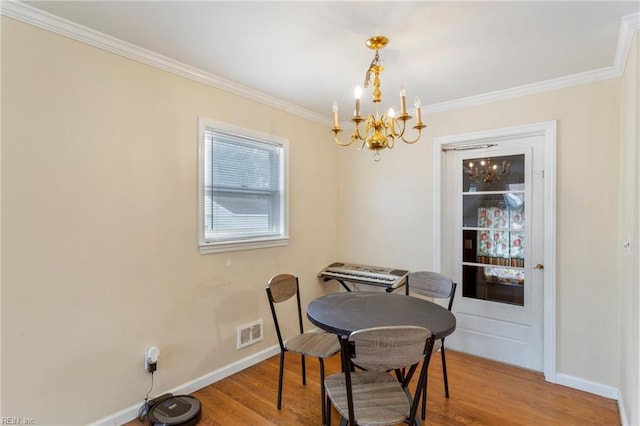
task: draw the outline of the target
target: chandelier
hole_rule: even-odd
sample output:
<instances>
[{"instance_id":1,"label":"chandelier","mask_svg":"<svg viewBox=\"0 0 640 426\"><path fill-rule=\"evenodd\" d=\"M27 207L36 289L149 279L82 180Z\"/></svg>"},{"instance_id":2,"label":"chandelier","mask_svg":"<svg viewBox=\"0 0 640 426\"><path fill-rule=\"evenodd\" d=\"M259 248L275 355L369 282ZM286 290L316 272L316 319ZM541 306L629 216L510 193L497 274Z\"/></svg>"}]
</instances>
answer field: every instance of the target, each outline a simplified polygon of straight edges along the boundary
<instances>
[{"instance_id":1,"label":"chandelier","mask_svg":"<svg viewBox=\"0 0 640 426\"><path fill-rule=\"evenodd\" d=\"M418 131L415 139L405 139L405 133L407 121L413 118L406 112L405 88L401 88L400 92L401 110L397 118L394 111L391 107L387 114L380 114L378 108L382 98L382 93L380 87L380 74L384 69L379 60L379 50L385 47L388 42L388 38L383 36L376 36L367 40L366 46L375 51L375 56L368 69L365 76L364 88L369 87L373 73L373 102L376 107L376 112L364 117L360 116L360 98L362 94L362 90L359 85L355 90L355 108L354 115L351 119L355 126L348 142L341 142L338 134L342 131L338 121L338 107L337 102L333 101L333 127L329 130L334 133L335 142L341 146L348 146L354 143L359 151L365 146L370 150L374 151L374 161L380 161L380 150L394 147L396 140L401 140L408 144L413 144L420 139L422 129L427 126L421 122L420 99L415 96L416 124L412 127ZM361 132L360 124L364 122L363 129Z\"/></svg>"},{"instance_id":2,"label":"chandelier","mask_svg":"<svg viewBox=\"0 0 640 426\"><path fill-rule=\"evenodd\" d=\"M476 183L483 182L489 186L494 179L501 179L510 174L510 170L511 164L504 160L502 162L501 168L496 164L492 164L491 158L490 158L480 160L478 165L471 161L468 164L464 169L465 174L469 175L470 179Z\"/></svg>"}]
</instances>

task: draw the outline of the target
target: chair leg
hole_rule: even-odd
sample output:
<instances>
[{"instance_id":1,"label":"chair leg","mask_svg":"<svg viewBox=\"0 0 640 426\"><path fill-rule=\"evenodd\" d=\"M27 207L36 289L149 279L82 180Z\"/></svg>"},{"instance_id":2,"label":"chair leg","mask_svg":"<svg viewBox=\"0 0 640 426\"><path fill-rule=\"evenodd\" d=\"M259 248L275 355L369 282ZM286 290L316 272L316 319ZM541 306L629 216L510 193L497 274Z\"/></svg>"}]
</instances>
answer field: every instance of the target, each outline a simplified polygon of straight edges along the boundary
<instances>
[{"instance_id":1,"label":"chair leg","mask_svg":"<svg viewBox=\"0 0 640 426\"><path fill-rule=\"evenodd\" d=\"M281 409L282 395L283 378L284 368L284 358L285 354L284 351L281 351L280 356L280 366L279 370L278 389L277 405L277 409Z\"/></svg>"},{"instance_id":2,"label":"chair leg","mask_svg":"<svg viewBox=\"0 0 640 426\"><path fill-rule=\"evenodd\" d=\"M302 384L305 385L306 385L306 373L305 356L303 355L301 355L301 360L302 378Z\"/></svg>"},{"instance_id":3,"label":"chair leg","mask_svg":"<svg viewBox=\"0 0 640 426\"><path fill-rule=\"evenodd\" d=\"M331 417L332 405L330 399L327 394L325 401L323 405L325 408L325 412L323 415L327 417L325 417L326 423L326 425L329 426L331 425Z\"/></svg>"},{"instance_id":4,"label":"chair leg","mask_svg":"<svg viewBox=\"0 0 640 426\"><path fill-rule=\"evenodd\" d=\"M325 376L324 371L324 363L323 358L318 358L320 366L320 370L321 392L321 398L322 420L322 425L325 426L327 425L326 418L325 395L325 387L324 380Z\"/></svg>"},{"instance_id":5,"label":"chair leg","mask_svg":"<svg viewBox=\"0 0 640 426\"><path fill-rule=\"evenodd\" d=\"M423 421L425 420L426 416L426 407L427 403L426 396L427 391L426 393L427 388L426 387L426 382L422 393L422 400L421 417Z\"/></svg>"},{"instance_id":6,"label":"chair leg","mask_svg":"<svg viewBox=\"0 0 640 426\"><path fill-rule=\"evenodd\" d=\"M449 392L448 381L446 365L446 360L444 342L441 347L441 354L443 373L445 392L446 399L447 398L449 398Z\"/></svg>"},{"instance_id":7,"label":"chair leg","mask_svg":"<svg viewBox=\"0 0 640 426\"><path fill-rule=\"evenodd\" d=\"M425 377L424 386L422 394L422 400L421 419L424 421L426 417L427 399L427 393L428 377L428 373Z\"/></svg>"}]
</instances>

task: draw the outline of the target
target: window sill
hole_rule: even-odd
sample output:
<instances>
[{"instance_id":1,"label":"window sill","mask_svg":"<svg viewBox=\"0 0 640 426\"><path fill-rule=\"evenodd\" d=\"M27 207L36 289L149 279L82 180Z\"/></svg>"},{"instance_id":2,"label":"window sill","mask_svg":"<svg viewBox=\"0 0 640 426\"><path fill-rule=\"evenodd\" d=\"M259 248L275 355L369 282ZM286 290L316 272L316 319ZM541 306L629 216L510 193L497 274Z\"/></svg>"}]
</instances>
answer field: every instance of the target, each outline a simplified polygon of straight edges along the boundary
<instances>
[{"instance_id":1,"label":"window sill","mask_svg":"<svg viewBox=\"0 0 640 426\"><path fill-rule=\"evenodd\" d=\"M236 251L248 250L284 246L288 245L289 237L283 237L260 240L234 241L227 242L201 243L199 246L200 254L206 254Z\"/></svg>"}]
</instances>

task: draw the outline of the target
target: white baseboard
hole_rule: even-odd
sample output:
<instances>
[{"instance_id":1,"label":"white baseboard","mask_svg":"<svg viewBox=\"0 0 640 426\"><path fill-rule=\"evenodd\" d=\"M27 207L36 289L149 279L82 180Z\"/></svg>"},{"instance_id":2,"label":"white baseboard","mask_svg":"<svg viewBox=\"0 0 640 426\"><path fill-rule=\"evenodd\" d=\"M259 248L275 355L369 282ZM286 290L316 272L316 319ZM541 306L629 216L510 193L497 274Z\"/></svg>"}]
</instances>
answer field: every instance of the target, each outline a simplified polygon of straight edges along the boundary
<instances>
[{"instance_id":1,"label":"white baseboard","mask_svg":"<svg viewBox=\"0 0 640 426\"><path fill-rule=\"evenodd\" d=\"M176 394L189 394L265 360L279 353L279 346L275 345L261 351L188 382L166 392ZM619 393L618 389L608 386L564 374L556 374L556 383L562 385L594 394L607 398L617 400L622 426L629 426L626 420L626 414L624 405ZM142 403L138 403L111 415L103 418L93 423L92 426L118 426L128 422L136 418L140 407Z\"/></svg>"},{"instance_id":2,"label":"white baseboard","mask_svg":"<svg viewBox=\"0 0 640 426\"><path fill-rule=\"evenodd\" d=\"M607 398L617 400L619 400L619 393L618 389L610 386L604 385L564 374L557 373L556 378L556 383L562 385L587 392Z\"/></svg>"},{"instance_id":3,"label":"white baseboard","mask_svg":"<svg viewBox=\"0 0 640 426\"><path fill-rule=\"evenodd\" d=\"M265 360L279 353L280 349L278 345L275 345L214 371L181 385L166 392L177 395L182 394L190 394L209 385L232 375L247 368ZM118 426L128 422L136 418L142 402L140 402L130 407L122 410L112 415L103 418L91 424L93 426Z\"/></svg>"},{"instance_id":4,"label":"white baseboard","mask_svg":"<svg viewBox=\"0 0 640 426\"><path fill-rule=\"evenodd\" d=\"M621 426L630 426L625 409L623 399L621 395L618 399L617 404L618 402L618 408L621 421Z\"/></svg>"},{"instance_id":5,"label":"white baseboard","mask_svg":"<svg viewBox=\"0 0 640 426\"><path fill-rule=\"evenodd\" d=\"M607 398L616 400L620 418L621 426L631 426L628 419L622 396L619 390L613 387L589 381L564 374L557 374L556 379L557 379L556 383L562 385L587 392Z\"/></svg>"}]
</instances>

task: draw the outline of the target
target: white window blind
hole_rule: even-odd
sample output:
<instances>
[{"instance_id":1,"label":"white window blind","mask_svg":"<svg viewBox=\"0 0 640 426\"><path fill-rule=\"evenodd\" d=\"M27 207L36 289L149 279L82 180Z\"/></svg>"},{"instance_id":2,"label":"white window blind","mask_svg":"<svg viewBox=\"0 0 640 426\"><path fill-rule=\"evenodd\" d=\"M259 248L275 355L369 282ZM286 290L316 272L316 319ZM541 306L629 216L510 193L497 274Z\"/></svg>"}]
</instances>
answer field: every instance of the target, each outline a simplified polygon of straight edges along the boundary
<instances>
[{"instance_id":1,"label":"white window blind","mask_svg":"<svg viewBox=\"0 0 640 426\"><path fill-rule=\"evenodd\" d=\"M250 134L227 130L229 126L207 124L201 127L203 142L201 149L201 160L202 178L200 226L201 231L200 245L209 247L217 245L223 249L240 249L236 244L246 245L250 248L256 248L252 243L270 241L280 242L287 238L286 221L285 143L276 141L263 135L259 137L254 133Z\"/></svg>"}]
</instances>

